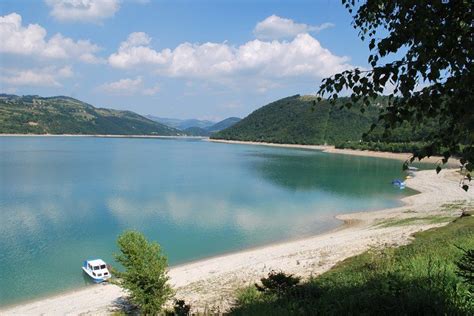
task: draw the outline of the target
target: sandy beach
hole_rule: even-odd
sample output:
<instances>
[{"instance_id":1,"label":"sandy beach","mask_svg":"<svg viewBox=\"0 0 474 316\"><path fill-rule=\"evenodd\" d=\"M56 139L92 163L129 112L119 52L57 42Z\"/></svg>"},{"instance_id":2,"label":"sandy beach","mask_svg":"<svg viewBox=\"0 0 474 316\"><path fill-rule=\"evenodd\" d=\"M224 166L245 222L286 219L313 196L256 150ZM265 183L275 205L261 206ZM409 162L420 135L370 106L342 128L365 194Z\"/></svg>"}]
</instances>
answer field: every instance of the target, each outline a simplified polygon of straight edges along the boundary
<instances>
[{"instance_id":1,"label":"sandy beach","mask_svg":"<svg viewBox=\"0 0 474 316\"><path fill-rule=\"evenodd\" d=\"M402 153L384 152L365 150L341 149L335 148L335 146L329 145L311 145L289 144L284 144L261 142L244 141L224 140L208 138L204 140L212 142L233 144L252 145L269 146L273 147L294 148L314 150L317 150L328 153L349 155L358 156L392 159L406 161L412 157L412 153ZM432 156L423 159L422 162L440 164L443 157L437 156ZM459 160L455 158L450 158L446 166L451 167L459 167Z\"/></svg>"},{"instance_id":2,"label":"sandy beach","mask_svg":"<svg viewBox=\"0 0 474 316\"><path fill-rule=\"evenodd\" d=\"M414 178L407 180L407 185L421 193L403 199L404 206L385 210L347 214L336 216L346 224L336 230L312 237L267 246L173 267L169 270L170 282L176 291L176 297L185 300L192 305L195 311L214 310L225 311L232 305L235 289L252 284L272 270L280 270L298 275L304 278L320 274L346 258L360 253L370 248L404 245L409 242L413 233L442 225L459 216L463 209L474 207L474 189L464 192L459 186L460 175L454 170L443 170L439 175L433 170L419 171ZM107 314L114 310L124 300L125 294L118 286L110 284L92 286L40 300L22 304L0 311L0 315L23 314ZM408 218L412 219L407 223L397 225L396 221Z\"/></svg>"}]
</instances>

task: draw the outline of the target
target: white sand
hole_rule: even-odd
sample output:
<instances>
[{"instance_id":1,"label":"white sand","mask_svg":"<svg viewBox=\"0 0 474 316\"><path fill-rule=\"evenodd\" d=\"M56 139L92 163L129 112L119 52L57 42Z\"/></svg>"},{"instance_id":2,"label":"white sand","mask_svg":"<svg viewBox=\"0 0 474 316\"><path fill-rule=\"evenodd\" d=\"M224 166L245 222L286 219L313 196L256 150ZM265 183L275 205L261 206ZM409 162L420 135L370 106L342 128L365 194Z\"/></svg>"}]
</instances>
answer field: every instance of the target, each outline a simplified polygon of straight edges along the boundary
<instances>
[{"instance_id":1,"label":"white sand","mask_svg":"<svg viewBox=\"0 0 474 316\"><path fill-rule=\"evenodd\" d=\"M408 225L384 227L380 225L388 220L396 220L409 217L446 216L459 217L462 208L448 209L445 205L451 203L469 205L474 202L474 187L467 192L459 188L459 175L453 170L444 170L438 175L432 170L418 172L415 178L407 180L407 185L422 193L402 199L405 206L385 210L341 215L337 217L346 222L344 227L321 235L222 256L171 268L169 272L171 283L177 290L176 297L190 302L195 310L215 310L224 311L232 304L236 288L252 284L272 270L280 270L305 277L316 275L328 270L338 262L346 258L360 253L370 248L405 244L411 240L411 235L416 232L445 224L433 224L425 220L419 220ZM21 314L62 314L106 314L113 310L116 303L123 300L124 292L117 286L108 284L91 286L87 288L24 304L0 311L0 315Z\"/></svg>"}]
</instances>

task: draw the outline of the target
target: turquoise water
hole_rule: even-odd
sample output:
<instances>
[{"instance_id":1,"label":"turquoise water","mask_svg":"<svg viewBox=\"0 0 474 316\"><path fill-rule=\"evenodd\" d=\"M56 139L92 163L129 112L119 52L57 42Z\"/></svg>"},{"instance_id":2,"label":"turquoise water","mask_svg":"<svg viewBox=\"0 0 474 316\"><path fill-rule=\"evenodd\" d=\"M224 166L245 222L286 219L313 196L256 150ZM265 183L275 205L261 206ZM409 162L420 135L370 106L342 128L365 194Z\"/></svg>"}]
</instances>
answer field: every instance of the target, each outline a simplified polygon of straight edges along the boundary
<instances>
[{"instance_id":1,"label":"turquoise water","mask_svg":"<svg viewBox=\"0 0 474 316\"><path fill-rule=\"evenodd\" d=\"M328 230L341 224L333 218L335 214L370 209L377 209L399 205L399 198L414 192L398 190L389 184L392 179L401 176L401 162L381 159L329 154L314 151L256 146L212 143L198 140L71 137L0 137L0 306L14 303L88 285L80 269L82 260L96 256L112 262L116 237L125 229L138 229L161 244L172 265L269 243L296 238Z\"/></svg>"}]
</instances>

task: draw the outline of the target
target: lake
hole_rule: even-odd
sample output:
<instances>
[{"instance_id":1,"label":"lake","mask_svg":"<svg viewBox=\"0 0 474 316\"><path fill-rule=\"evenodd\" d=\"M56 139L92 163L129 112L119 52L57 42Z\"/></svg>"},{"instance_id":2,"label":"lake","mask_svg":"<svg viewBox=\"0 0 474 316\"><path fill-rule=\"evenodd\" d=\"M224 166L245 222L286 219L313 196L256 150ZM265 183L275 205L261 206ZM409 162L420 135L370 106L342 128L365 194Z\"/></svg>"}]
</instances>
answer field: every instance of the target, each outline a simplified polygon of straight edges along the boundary
<instances>
[{"instance_id":1,"label":"lake","mask_svg":"<svg viewBox=\"0 0 474 316\"><path fill-rule=\"evenodd\" d=\"M400 206L399 198L412 194L411 190L400 190L390 185L392 179L402 176L402 162L393 160L330 154L317 151L260 146L213 143L196 139L107 138L83 137L0 137L0 306L7 305L88 285L89 281L82 275L81 266L83 259L98 257L112 263L116 237L126 229L135 229L161 244L172 265L271 243L298 238L330 230L341 224L334 216L341 213Z\"/></svg>"}]
</instances>

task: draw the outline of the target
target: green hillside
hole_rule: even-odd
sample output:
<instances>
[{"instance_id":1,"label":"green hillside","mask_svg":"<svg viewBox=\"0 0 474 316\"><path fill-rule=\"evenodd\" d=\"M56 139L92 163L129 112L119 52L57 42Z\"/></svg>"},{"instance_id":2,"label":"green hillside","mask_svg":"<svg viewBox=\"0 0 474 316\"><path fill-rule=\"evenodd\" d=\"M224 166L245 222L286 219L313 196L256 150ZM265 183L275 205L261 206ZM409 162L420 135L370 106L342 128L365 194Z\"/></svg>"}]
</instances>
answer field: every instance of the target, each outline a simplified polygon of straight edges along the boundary
<instances>
[{"instance_id":1,"label":"green hillside","mask_svg":"<svg viewBox=\"0 0 474 316\"><path fill-rule=\"evenodd\" d=\"M316 102L316 97L297 95L278 100L260 108L231 127L214 134L211 138L220 139L250 141L295 144L331 144L345 147L360 143L363 134L369 131L371 125L377 122L380 109L386 105L386 98L380 97L362 113L357 105L349 109L341 106L350 100L341 97L336 105L330 105L328 101ZM415 131L407 124L394 130L390 136L384 138L384 142L392 142L396 143L407 142L424 142L433 126L419 126ZM379 142L382 138L382 129L377 129L364 140L370 142Z\"/></svg>"},{"instance_id":2,"label":"green hillside","mask_svg":"<svg viewBox=\"0 0 474 316\"><path fill-rule=\"evenodd\" d=\"M240 121L241 119L237 117L230 117L218 122L211 126L206 128L206 130L210 133L212 133L217 132L230 127L234 125Z\"/></svg>"},{"instance_id":3,"label":"green hillside","mask_svg":"<svg viewBox=\"0 0 474 316\"><path fill-rule=\"evenodd\" d=\"M341 109L331 106L329 102L323 101L313 105L317 98L310 96L302 96L296 95L273 102L255 111L245 118L231 127L213 135L213 138L281 143L316 144L328 143L332 144L349 140L356 141L361 140L361 135L369 129L371 124L376 121L378 112L375 107L363 114L357 109Z\"/></svg>"},{"instance_id":4,"label":"green hillside","mask_svg":"<svg viewBox=\"0 0 474 316\"><path fill-rule=\"evenodd\" d=\"M60 96L50 97L28 96L21 96L0 94L0 133L35 134L99 134L122 135L159 135L170 136L179 135L180 131L148 119L133 112L98 108L70 97Z\"/></svg>"}]
</instances>

